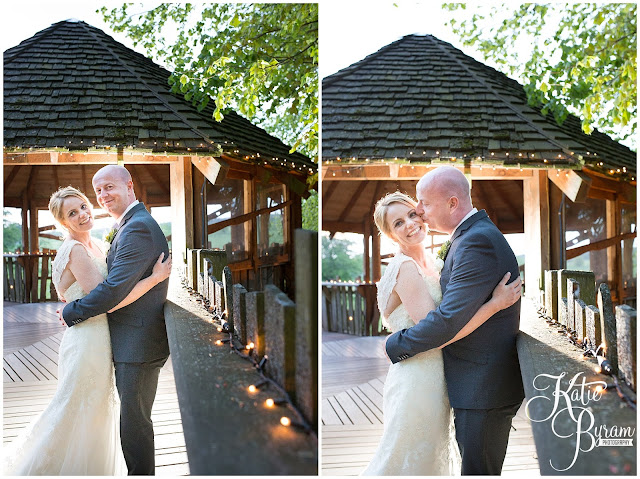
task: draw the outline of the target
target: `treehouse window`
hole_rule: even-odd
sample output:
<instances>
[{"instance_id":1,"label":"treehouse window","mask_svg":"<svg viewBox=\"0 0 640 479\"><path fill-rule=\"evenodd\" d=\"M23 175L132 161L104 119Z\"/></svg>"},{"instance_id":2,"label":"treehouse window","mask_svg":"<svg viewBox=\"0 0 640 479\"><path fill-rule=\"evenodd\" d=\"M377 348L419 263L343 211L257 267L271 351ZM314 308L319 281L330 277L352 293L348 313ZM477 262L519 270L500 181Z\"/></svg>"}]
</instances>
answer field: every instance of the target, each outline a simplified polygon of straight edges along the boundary
<instances>
[{"instance_id":1,"label":"treehouse window","mask_svg":"<svg viewBox=\"0 0 640 479\"><path fill-rule=\"evenodd\" d=\"M237 179L226 179L222 185L213 185L208 182L206 195L207 201L206 209L207 223L207 248L223 250L227 252L227 260L231 263L249 259L250 229L248 222L241 222L234 224L234 218L244 215L252 206L245 201L245 181Z\"/></svg>"},{"instance_id":2,"label":"treehouse window","mask_svg":"<svg viewBox=\"0 0 640 479\"><path fill-rule=\"evenodd\" d=\"M275 261L278 256L285 254L286 250L286 208L275 209L278 205L282 205L285 200L285 189L283 184L257 184L256 191L256 210L271 210L257 216L256 224L257 232L257 244L259 257L272 259Z\"/></svg>"},{"instance_id":3,"label":"treehouse window","mask_svg":"<svg viewBox=\"0 0 640 479\"><path fill-rule=\"evenodd\" d=\"M607 238L606 223L606 201L591 198L582 203L566 202L565 211L566 233L566 250L583 246L588 245ZM596 283L607 282L607 249L593 249L567 261L567 269L586 271L594 271Z\"/></svg>"}]
</instances>

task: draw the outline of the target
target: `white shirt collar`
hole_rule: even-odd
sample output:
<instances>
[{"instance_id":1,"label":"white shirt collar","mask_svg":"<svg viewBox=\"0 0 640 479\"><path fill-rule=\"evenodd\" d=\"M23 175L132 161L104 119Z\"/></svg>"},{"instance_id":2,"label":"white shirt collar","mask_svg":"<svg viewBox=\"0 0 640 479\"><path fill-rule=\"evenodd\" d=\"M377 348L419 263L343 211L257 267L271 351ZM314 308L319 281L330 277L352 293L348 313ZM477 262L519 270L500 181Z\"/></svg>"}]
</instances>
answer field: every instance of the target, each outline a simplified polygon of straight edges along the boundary
<instances>
[{"instance_id":1,"label":"white shirt collar","mask_svg":"<svg viewBox=\"0 0 640 479\"><path fill-rule=\"evenodd\" d=\"M453 236L458 228L459 228L461 224L473 215L478 212L477 208L474 207L458 224L454 229L451 234L451 237L454 237Z\"/></svg>"},{"instance_id":2,"label":"white shirt collar","mask_svg":"<svg viewBox=\"0 0 640 479\"><path fill-rule=\"evenodd\" d=\"M138 200L134 200L125 210L115 221L118 229L121 225L122 220L127 213L129 211L140 202Z\"/></svg>"}]
</instances>

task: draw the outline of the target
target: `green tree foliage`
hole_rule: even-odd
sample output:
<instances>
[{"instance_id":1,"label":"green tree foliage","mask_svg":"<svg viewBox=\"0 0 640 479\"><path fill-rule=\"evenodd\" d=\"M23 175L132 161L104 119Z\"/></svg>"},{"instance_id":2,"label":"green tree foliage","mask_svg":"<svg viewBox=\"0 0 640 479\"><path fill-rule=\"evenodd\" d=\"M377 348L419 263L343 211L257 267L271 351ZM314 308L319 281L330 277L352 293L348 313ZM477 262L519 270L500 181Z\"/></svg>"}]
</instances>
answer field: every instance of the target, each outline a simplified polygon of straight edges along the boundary
<instances>
[{"instance_id":1,"label":"green tree foliage","mask_svg":"<svg viewBox=\"0 0 640 479\"><path fill-rule=\"evenodd\" d=\"M6 218L11 214L5 208L3 211L3 252L14 252L18 250L22 250L22 229L20 224L12 222Z\"/></svg>"},{"instance_id":2,"label":"green tree foliage","mask_svg":"<svg viewBox=\"0 0 640 479\"><path fill-rule=\"evenodd\" d=\"M309 230L318 231L318 192L314 189L310 190L310 195L308 199L303 199L302 208L302 227Z\"/></svg>"},{"instance_id":3,"label":"green tree foliage","mask_svg":"<svg viewBox=\"0 0 640 479\"><path fill-rule=\"evenodd\" d=\"M124 32L137 44L145 48L148 55L168 65L174 72L169 81L174 92L180 92L202 111L212 98L215 104L214 118L220 122L228 108L232 108L303 153L316 158L318 133L318 4L205 3L201 4L164 4L140 14L132 13L131 3L109 10L105 6L99 10L106 22L117 32Z\"/></svg>"},{"instance_id":4,"label":"green tree foliage","mask_svg":"<svg viewBox=\"0 0 640 479\"><path fill-rule=\"evenodd\" d=\"M363 278L363 255L359 254L353 255L349 250L352 244L349 240L339 239L335 238L331 240L327 237L323 235L322 240L322 280L325 281L339 279L343 281L354 280L359 276Z\"/></svg>"},{"instance_id":5,"label":"green tree foliage","mask_svg":"<svg viewBox=\"0 0 640 479\"><path fill-rule=\"evenodd\" d=\"M632 3L597 3L522 4L515 6L504 4L492 6L478 5L467 13L465 4L451 3L442 7L465 20L460 21L453 18L447 23L466 45L473 46L506 73L523 80L530 104L542 107L543 113L551 112L560 124L570 111L581 118L583 131L589 135L595 127L620 140L628 137L634 145L637 122L636 54L637 30L636 5Z\"/></svg>"}]
</instances>

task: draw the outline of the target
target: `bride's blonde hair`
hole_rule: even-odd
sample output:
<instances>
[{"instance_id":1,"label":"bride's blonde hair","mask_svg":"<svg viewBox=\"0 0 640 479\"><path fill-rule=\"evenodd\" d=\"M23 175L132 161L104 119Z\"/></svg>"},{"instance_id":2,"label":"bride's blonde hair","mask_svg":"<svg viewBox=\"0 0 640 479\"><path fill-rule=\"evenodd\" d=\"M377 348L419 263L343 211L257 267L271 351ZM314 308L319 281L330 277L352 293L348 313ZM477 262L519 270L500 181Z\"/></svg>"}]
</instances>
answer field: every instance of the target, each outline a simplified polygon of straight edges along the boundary
<instances>
[{"instance_id":1,"label":"bride's blonde hair","mask_svg":"<svg viewBox=\"0 0 640 479\"><path fill-rule=\"evenodd\" d=\"M90 201L81 191L71 186L69 186L60 188L51 195L48 208L56 221L64 228L62 207L66 198L76 197L87 203L90 209L93 209Z\"/></svg>"},{"instance_id":2,"label":"bride's blonde hair","mask_svg":"<svg viewBox=\"0 0 640 479\"><path fill-rule=\"evenodd\" d=\"M373 216L375 224L380 232L388 237L392 238L393 237L390 225L387 224L387 211L389 206L394 203L400 203L412 208L416 208L417 202L407 194L398 191L391 193L389 193L380 199L376 204Z\"/></svg>"}]
</instances>

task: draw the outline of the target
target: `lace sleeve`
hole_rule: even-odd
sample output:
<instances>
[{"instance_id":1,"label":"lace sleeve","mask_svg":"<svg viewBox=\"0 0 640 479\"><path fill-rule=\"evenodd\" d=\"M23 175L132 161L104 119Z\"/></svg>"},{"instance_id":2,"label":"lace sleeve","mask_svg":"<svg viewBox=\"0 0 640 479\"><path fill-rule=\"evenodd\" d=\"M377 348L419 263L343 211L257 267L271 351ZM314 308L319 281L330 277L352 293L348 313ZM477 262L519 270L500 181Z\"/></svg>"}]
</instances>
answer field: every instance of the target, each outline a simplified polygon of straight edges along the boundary
<instances>
[{"instance_id":1,"label":"lace sleeve","mask_svg":"<svg viewBox=\"0 0 640 479\"><path fill-rule=\"evenodd\" d=\"M52 264L52 281L59 297L63 297L59 288L62 274L65 269L66 268L70 258L70 252L75 244L82 244L77 241L70 239L66 239L62 244L58 250Z\"/></svg>"},{"instance_id":2,"label":"lace sleeve","mask_svg":"<svg viewBox=\"0 0 640 479\"><path fill-rule=\"evenodd\" d=\"M380 313L382 325L388 329L389 329L389 325L384 314L389 299L396 284L399 271L402 264L407 261L413 261L416 265L420 274L424 277L424 275L417 263L412 258L401 253L397 253L391 260L387 266L385 272L380 281L376 283L377 289L377 302Z\"/></svg>"}]
</instances>

